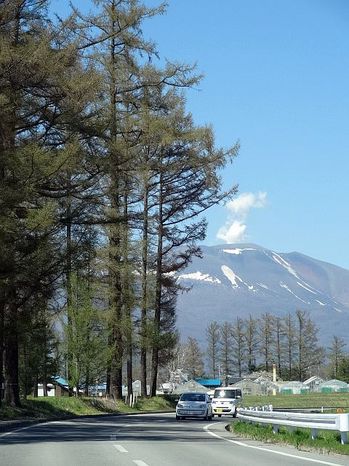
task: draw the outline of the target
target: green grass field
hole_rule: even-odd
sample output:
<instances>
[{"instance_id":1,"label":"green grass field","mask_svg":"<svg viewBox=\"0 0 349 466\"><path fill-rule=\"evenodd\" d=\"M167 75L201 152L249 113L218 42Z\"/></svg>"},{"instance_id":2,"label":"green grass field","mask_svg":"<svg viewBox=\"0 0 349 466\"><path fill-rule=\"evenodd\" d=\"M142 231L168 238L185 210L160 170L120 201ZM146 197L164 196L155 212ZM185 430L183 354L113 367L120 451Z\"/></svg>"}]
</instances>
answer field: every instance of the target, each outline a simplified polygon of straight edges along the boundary
<instances>
[{"instance_id":1,"label":"green grass field","mask_svg":"<svg viewBox=\"0 0 349 466\"><path fill-rule=\"evenodd\" d=\"M244 396L243 400L241 404L246 407L253 406L260 406L272 404L274 408L284 408L307 409L314 408L319 409L322 407L341 408L348 411L349 409L349 393L335 393L329 394L325 393L309 393L311 394L299 395L281 395L279 394L275 396Z\"/></svg>"}]
</instances>

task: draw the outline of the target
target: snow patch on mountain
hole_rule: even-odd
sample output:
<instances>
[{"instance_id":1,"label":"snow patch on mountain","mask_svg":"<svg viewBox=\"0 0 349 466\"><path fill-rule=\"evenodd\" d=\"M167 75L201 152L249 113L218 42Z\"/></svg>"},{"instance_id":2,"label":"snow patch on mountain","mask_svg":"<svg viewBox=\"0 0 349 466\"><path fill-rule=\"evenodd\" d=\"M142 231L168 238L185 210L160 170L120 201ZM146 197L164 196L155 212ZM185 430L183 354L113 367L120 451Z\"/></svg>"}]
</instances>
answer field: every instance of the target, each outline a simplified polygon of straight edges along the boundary
<instances>
[{"instance_id":1,"label":"snow patch on mountain","mask_svg":"<svg viewBox=\"0 0 349 466\"><path fill-rule=\"evenodd\" d=\"M208 274L204 274L199 271L195 272L186 274L182 274L177 278L180 279L184 279L202 281L211 283L216 284L220 284L221 282L218 278L214 277L212 277Z\"/></svg>"},{"instance_id":2,"label":"snow patch on mountain","mask_svg":"<svg viewBox=\"0 0 349 466\"><path fill-rule=\"evenodd\" d=\"M284 260L281 256L274 252L272 252L272 256L275 261L280 265L286 269L287 271L298 279L299 279L299 277L295 270L294 270L288 262Z\"/></svg>"},{"instance_id":3,"label":"snow patch on mountain","mask_svg":"<svg viewBox=\"0 0 349 466\"><path fill-rule=\"evenodd\" d=\"M268 290L269 289L268 286L262 283L257 283L258 287L259 285L260 287Z\"/></svg>"},{"instance_id":4,"label":"snow patch on mountain","mask_svg":"<svg viewBox=\"0 0 349 466\"><path fill-rule=\"evenodd\" d=\"M223 249L223 252L230 254L239 255L243 252L246 251L254 251L257 249L251 248L241 248L243 249L238 248L234 248L232 249Z\"/></svg>"},{"instance_id":5,"label":"snow patch on mountain","mask_svg":"<svg viewBox=\"0 0 349 466\"><path fill-rule=\"evenodd\" d=\"M225 265L222 265L221 268L222 272L231 283L234 288L239 288L239 286L238 281L241 284L245 285L248 289L249 290L254 292L255 294L257 291L252 284L251 286L243 280L237 275L234 273L232 269Z\"/></svg>"},{"instance_id":6,"label":"snow patch on mountain","mask_svg":"<svg viewBox=\"0 0 349 466\"><path fill-rule=\"evenodd\" d=\"M228 267L229 266L223 265L221 267L222 272L231 283L234 288L238 288L237 279L239 279L241 283L242 280Z\"/></svg>"},{"instance_id":7,"label":"snow patch on mountain","mask_svg":"<svg viewBox=\"0 0 349 466\"><path fill-rule=\"evenodd\" d=\"M293 295L299 300L306 304L310 304L310 302L305 301L294 293L285 283L281 282L280 283L280 287L284 288L285 289Z\"/></svg>"},{"instance_id":8,"label":"snow patch on mountain","mask_svg":"<svg viewBox=\"0 0 349 466\"><path fill-rule=\"evenodd\" d=\"M315 294L317 294L317 292L311 289L310 290L310 285L306 284L305 285L297 281L297 284L309 292ZM304 281L303 283L305 283Z\"/></svg>"}]
</instances>

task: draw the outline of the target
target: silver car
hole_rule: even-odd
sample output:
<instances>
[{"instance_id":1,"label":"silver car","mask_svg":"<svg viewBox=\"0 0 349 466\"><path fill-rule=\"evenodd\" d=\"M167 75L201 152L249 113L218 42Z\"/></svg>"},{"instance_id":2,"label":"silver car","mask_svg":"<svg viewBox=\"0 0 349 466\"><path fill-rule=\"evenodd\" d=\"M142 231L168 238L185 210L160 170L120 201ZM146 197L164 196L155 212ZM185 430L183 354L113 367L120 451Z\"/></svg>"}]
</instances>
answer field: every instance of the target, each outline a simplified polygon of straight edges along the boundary
<instances>
[{"instance_id":1,"label":"silver car","mask_svg":"<svg viewBox=\"0 0 349 466\"><path fill-rule=\"evenodd\" d=\"M212 409L211 400L209 396L205 393L188 392L181 395L176 407L176 419L179 420L183 419L187 417L197 417L202 418L208 420L212 420Z\"/></svg>"}]
</instances>

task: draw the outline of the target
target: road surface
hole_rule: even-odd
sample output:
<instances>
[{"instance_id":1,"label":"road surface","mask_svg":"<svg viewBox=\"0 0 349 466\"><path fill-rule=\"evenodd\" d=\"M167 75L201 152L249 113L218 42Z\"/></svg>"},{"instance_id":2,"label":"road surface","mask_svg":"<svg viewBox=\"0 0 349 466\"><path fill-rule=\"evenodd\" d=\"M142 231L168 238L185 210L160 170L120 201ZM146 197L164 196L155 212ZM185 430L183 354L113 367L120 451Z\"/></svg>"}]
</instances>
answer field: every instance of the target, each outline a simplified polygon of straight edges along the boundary
<instances>
[{"instance_id":1,"label":"road surface","mask_svg":"<svg viewBox=\"0 0 349 466\"><path fill-rule=\"evenodd\" d=\"M230 419L222 418L211 421L192 420L176 421L174 414L145 414L128 416L101 416L58 421L26 427L9 432L0 435L0 466L7 466L217 466L281 466L301 466L308 465L349 466L349 458L345 456L320 454L297 450L291 447L282 447L238 438L224 429Z\"/></svg>"}]
</instances>

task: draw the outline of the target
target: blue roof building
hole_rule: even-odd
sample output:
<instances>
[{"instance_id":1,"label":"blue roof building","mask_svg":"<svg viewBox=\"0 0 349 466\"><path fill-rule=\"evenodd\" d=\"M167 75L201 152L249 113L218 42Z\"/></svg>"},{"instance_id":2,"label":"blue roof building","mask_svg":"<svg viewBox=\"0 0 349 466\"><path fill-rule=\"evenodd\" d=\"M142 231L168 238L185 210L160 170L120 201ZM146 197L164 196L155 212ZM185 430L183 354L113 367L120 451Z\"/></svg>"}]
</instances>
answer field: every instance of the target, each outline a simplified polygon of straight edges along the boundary
<instances>
[{"instance_id":1,"label":"blue roof building","mask_svg":"<svg viewBox=\"0 0 349 466\"><path fill-rule=\"evenodd\" d=\"M209 389L213 389L221 386L222 384L222 383L221 379L217 378L213 379L200 378L196 378L195 381L207 388Z\"/></svg>"}]
</instances>

